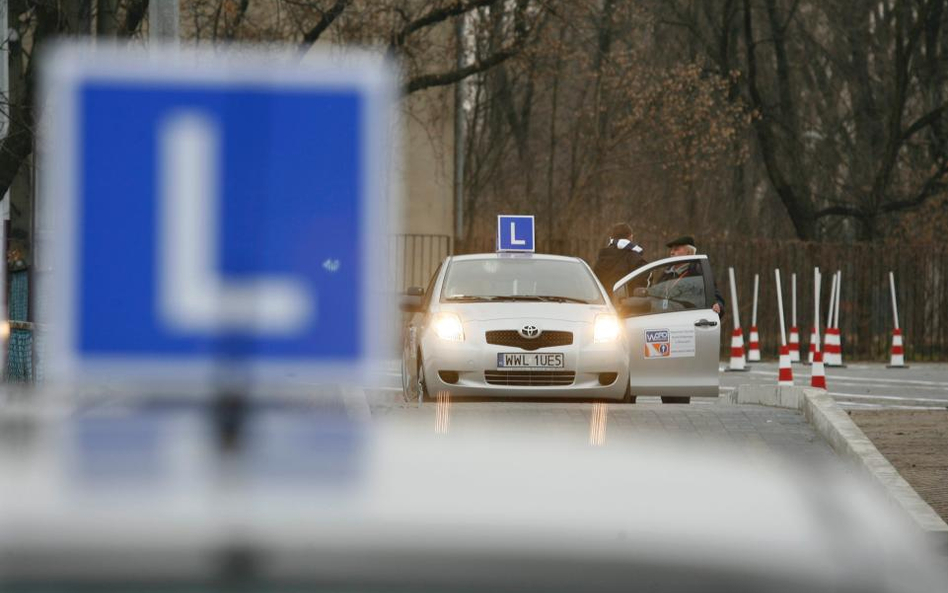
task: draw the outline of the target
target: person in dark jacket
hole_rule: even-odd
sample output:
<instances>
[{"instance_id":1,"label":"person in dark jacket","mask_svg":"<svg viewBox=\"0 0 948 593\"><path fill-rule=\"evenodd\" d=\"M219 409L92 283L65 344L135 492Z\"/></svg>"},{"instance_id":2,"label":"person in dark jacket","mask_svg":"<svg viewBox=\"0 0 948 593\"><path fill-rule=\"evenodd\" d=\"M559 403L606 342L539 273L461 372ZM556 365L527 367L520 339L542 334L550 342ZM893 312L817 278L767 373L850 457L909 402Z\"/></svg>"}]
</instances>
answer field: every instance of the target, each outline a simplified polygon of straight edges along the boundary
<instances>
[{"instance_id":1,"label":"person in dark jacket","mask_svg":"<svg viewBox=\"0 0 948 593\"><path fill-rule=\"evenodd\" d=\"M633 235L632 228L627 223L617 223L610 229L608 245L600 250L593 268L594 272L608 292L612 297L613 291L613 285L619 280L648 262L644 257L644 249L639 245L633 242Z\"/></svg>"}]
</instances>

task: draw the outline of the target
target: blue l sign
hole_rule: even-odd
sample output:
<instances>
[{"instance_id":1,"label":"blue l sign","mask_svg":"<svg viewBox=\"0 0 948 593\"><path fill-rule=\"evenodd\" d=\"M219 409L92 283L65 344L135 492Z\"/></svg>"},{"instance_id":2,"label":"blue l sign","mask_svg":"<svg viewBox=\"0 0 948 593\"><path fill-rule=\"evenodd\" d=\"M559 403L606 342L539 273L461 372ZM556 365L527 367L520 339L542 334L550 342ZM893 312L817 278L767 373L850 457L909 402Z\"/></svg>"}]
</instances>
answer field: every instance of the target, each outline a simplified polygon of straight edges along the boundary
<instances>
[{"instance_id":1,"label":"blue l sign","mask_svg":"<svg viewBox=\"0 0 948 593\"><path fill-rule=\"evenodd\" d=\"M233 368L267 382L300 375L349 377L385 342L381 291L373 289L384 263L385 223L379 216L389 208L384 190L393 82L383 62L363 57L345 65L291 61L200 53L147 54L124 49L121 54L67 46L49 56L46 89L53 108L48 149L51 160L46 199L57 239L55 316L50 321L55 340L51 371L199 381Z\"/></svg>"},{"instance_id":2,"label":"blue l sign","mask_svg":"<svg viewBox=\"0 0 948 593\"><path fill-rule=\"evenodd\" d=\"M520 251L527 252L535 252L534 216L530 215L498 215L497 250L512 252Z\"/></svg>"}]
</instances>

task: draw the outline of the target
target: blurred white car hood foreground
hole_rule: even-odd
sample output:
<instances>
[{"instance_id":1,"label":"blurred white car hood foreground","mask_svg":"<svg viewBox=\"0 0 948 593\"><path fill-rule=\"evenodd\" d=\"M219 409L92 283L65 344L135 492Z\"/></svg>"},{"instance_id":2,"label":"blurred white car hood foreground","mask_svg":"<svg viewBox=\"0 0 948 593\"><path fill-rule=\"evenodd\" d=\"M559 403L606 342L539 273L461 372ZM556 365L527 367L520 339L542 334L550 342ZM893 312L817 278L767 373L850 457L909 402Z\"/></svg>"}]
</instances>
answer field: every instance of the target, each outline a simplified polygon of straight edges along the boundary
<instances>
[{"instance_id":1,"label":"blurred white car hood foreground","mask_svg":"<svg viewBox=\"0 0 948 593\"><path fill-rule=\"evenodd\" d=\"M183 412L113 418L70 418L57 428L35 430L16 447L5 441L0 452L0 581L7 591L23 585L214 583L220 582L403 587L438 590L473 587L563 590L740 591L945 591L945 580L920 535L868 485L852 477L844 466L799 468L760 453L673 442L611 440L598 448L548 433L519 433L497 426L440 435L419 424L368 429L340 418L277 410L254 415L239 453L218 453L201 414Z\"/></svg>"}]
</instances>

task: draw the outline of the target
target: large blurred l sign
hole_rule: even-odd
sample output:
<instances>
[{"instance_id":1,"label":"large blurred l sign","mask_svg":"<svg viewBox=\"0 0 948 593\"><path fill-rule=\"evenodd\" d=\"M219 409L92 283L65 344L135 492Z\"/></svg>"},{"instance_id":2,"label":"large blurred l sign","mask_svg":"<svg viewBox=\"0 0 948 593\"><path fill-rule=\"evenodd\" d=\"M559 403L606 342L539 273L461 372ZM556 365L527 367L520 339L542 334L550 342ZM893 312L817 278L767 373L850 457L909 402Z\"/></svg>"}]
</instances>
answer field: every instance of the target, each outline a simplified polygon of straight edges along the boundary
<instances>
[{"instance_id":1,"label":"large blurred l sign","mask_svg":"<svg viewBox=\"0 0 948 593\"><path fill-rule=\"evenodd\" d=\"M168 324L182 331L210 332L239 331L274 335L289 334L302 330L315 310L315 296L308 293L304 284L284 276L267 276L243 277L239 280L228 280L220 274L219 248L221 192L218 181L221 174L219 133L213 121L206 115L194 111L174 114L165 119L159 132L160 233L159 237L160 311Z\"/></svg>"}]
</instances>

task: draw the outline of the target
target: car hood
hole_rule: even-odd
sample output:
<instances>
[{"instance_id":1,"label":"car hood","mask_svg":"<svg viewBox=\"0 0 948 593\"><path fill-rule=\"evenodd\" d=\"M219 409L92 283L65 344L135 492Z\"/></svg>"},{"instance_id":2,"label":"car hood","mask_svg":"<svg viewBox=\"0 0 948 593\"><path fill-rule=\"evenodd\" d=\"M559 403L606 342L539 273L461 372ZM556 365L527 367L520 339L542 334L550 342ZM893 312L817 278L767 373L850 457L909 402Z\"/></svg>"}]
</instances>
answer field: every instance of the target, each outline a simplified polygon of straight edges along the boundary
<instances>
[{"instance_id":1,"label":"car hood","mask_svg":"<svg viewBox=\"0 0 948 593\"><path fill-rule=\"evenodd\" d=\"M513 320L519 322L523 322L527 320L549 320L593 323L597 314L614 312L608 305L598 305L575 303L553 303L529 301L524 302L462 303L443 303L440 307L440 311L449 311L457 313L464 322L473 321L494 321Z\"/></svg>"}]
</instances>

